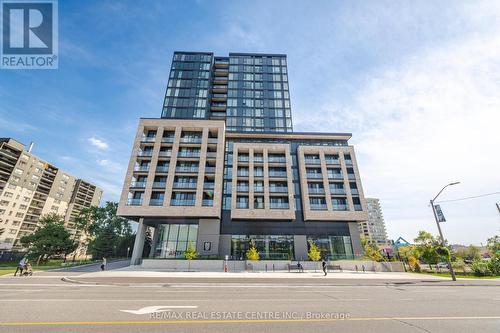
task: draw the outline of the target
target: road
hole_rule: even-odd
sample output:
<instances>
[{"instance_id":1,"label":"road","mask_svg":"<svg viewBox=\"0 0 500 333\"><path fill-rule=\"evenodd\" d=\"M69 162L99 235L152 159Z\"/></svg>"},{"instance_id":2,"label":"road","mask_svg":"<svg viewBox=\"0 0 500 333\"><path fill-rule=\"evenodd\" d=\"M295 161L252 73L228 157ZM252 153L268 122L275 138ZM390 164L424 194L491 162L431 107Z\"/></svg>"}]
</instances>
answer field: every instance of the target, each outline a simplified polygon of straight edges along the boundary
<instances>
[{"instance_id":1,"label":"road","mask_svg":"<svg viewBox=\"0 0 500 333\"><path fill-rule=\"evenodd\" d=\"M500 332L500 289L499 285L452 286L436 283L422 284L385 284L367 285L366 281L359 282L353 281L348 285L321 279L299 279L285 280L262 279L255 281L228 279L192 278L136 281L128 285L108 284L101 280L101 284L77 284L60 281L67 272L53 272L33 278L0 278L0 332L145 332L301 332L449 332ZM155 310L162 311L152 315L148 313ZM89 279L85 282L97 282Z\"/></svg>"}]
</instances>

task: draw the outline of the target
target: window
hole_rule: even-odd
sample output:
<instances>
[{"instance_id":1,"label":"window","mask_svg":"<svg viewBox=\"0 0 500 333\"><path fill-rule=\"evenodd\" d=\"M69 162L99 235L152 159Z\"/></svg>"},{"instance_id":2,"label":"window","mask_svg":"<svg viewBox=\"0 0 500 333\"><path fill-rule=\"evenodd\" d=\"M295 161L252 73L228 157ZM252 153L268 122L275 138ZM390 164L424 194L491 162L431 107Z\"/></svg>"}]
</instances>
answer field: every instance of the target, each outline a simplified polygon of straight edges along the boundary
<instances>
[{"instance_id":1,"label":"window","mask_svg":"<svg viewBox=\"0 0 500 333\"><path fill-rule=\"evenodd\" d=\"M5 197L9 198L13 197L13 193L9 192L5 192L4 195Z\"/></svg>"}]
</instances>

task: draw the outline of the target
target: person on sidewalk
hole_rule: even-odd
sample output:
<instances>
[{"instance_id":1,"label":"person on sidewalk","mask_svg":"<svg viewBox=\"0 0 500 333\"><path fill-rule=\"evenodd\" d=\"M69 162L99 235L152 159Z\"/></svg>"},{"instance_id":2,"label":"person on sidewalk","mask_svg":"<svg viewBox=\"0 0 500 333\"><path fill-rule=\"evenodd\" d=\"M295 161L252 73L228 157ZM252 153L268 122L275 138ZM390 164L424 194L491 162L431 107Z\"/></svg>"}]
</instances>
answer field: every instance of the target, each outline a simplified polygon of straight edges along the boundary
<instances>
[{"instance_id":1,"label":"person on sidewalk","mask_svg":"<svg viewBox=\"0 0 500 333\"><path fill-rule=\"evenodd\" d=\"M23 274L25 276L32 276L33 274L33 272L31 264L29 261L26 261L25 268L25 270Z\"/></svg>"},{"instance_id":2,"label":"person on sidewalk","mask_svg":"<svg viewBox=\"0 0 500 333\"><path fill-rule=\"evenodd\" d=\"M99 267L101 267L101 271L104 271L106 267L107 263L107 261L105 257L103 257L101 266Z\"/></svg>"},{"instance_id":3,"label":"person on sidewalk","mask_svg":"<svg viewBox=\"0 0 500 333\"><path fill-rule=\"evenodd\" d=\"M27 261L25 257L23 257L20 261L18 265L14 274L14 276L16 276L19 270L21 276L23 275L23 271L25 267Z\"/></svg>"},{"instance_id":4,"label":"person on sidewalk","mask_svg":"<svg viewBox=\"0 0 500 333\"><path fill-rule=\"evenodd\" d=\"M322 258L322 269L324 273L324 276L327 276L327 264L324 258Z\"/></svg>"}]
</instances>

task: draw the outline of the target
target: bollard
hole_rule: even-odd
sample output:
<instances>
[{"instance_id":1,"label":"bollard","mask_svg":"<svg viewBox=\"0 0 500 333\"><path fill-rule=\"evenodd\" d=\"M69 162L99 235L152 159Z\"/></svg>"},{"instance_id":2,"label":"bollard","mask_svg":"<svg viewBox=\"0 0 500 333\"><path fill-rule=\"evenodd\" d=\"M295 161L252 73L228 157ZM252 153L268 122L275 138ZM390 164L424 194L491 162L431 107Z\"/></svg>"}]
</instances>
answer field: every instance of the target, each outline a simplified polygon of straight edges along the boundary
<instances>
[{"instance_id":1,"label":"bollard","mask_svg":"<svg viewBox=\"0 0 500 333\"><path fill-rule=\"evenodd\" d=\"M265 272L268 272L268 268L266 263L265 266Z\"/></svg>"},{"instance_id":2,"label":"bollard","mask_svg":"<svg viewBox=\"0 0 500 333\"><path fill-rule=\"evenodd\" d=\"M355 267L356 272L358 272L358 266L356 264Z\"/></svg>"},{"instance_id":3,"label":"bollard","mask_svg":"<svg viewBox=\"0 0 500 333\"><path fill-rule=\"evenodd\" d=\"M365 266L363 264L362 267L363 273L365 273Z\"/></svg>"},{"instance_id":4,"label":"bollard","mask_svg":"<svg viewBox=\"0 0 500 333\"><path fill-rule=\"evenodd\" d=\"M275 270L275 264L273 262L272 269L273 267L273 273Z\"/></svg>"}]
</instances>

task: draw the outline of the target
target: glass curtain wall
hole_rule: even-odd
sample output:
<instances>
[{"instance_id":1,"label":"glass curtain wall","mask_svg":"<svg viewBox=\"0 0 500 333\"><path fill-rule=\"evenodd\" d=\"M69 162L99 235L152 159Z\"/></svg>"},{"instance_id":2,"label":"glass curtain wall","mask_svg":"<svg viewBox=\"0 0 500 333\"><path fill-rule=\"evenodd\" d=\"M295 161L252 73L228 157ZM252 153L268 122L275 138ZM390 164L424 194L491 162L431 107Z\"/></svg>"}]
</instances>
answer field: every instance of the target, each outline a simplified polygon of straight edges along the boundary
<instances>
[{"instance_id":1,"label":"glass curtain wall","mask_svg":"<svg viewBox=\"0 0 500 333\"><path fill-rule=\"evenodd\" d=\"M249 249L253 241L259 254L261 260L293 260L294 256L293 235L232 235L231 256L233 260L246 260L246 253Z\"/></svg>"},{"instance_id":2,"label":"glass curtain wall","mask_svg":"<svg viewBox=\"0 0 500 333\"><path fill-rule=\"evenodd\" d=\"M166 259L184 258L184 253L190 243L195 249L196 247L198 228L198 224L164 224L159 227L160 232L158 242L155 248L154 258L168 258Z\"/></svg>"},{"instance_id":3,"label":"glass curtain wall","mask_svg":"<svg viewBox=\"0 0 500 333\"><path fill-rule=\"evenodd\" d=\"M323 258L331 260L348 259L354 259L354 255L350 236L331 236L326 235L322 236L307 236L308 248L309 248L309 240L313 241L320 251Z\"/></svg>"}]
</instances>

